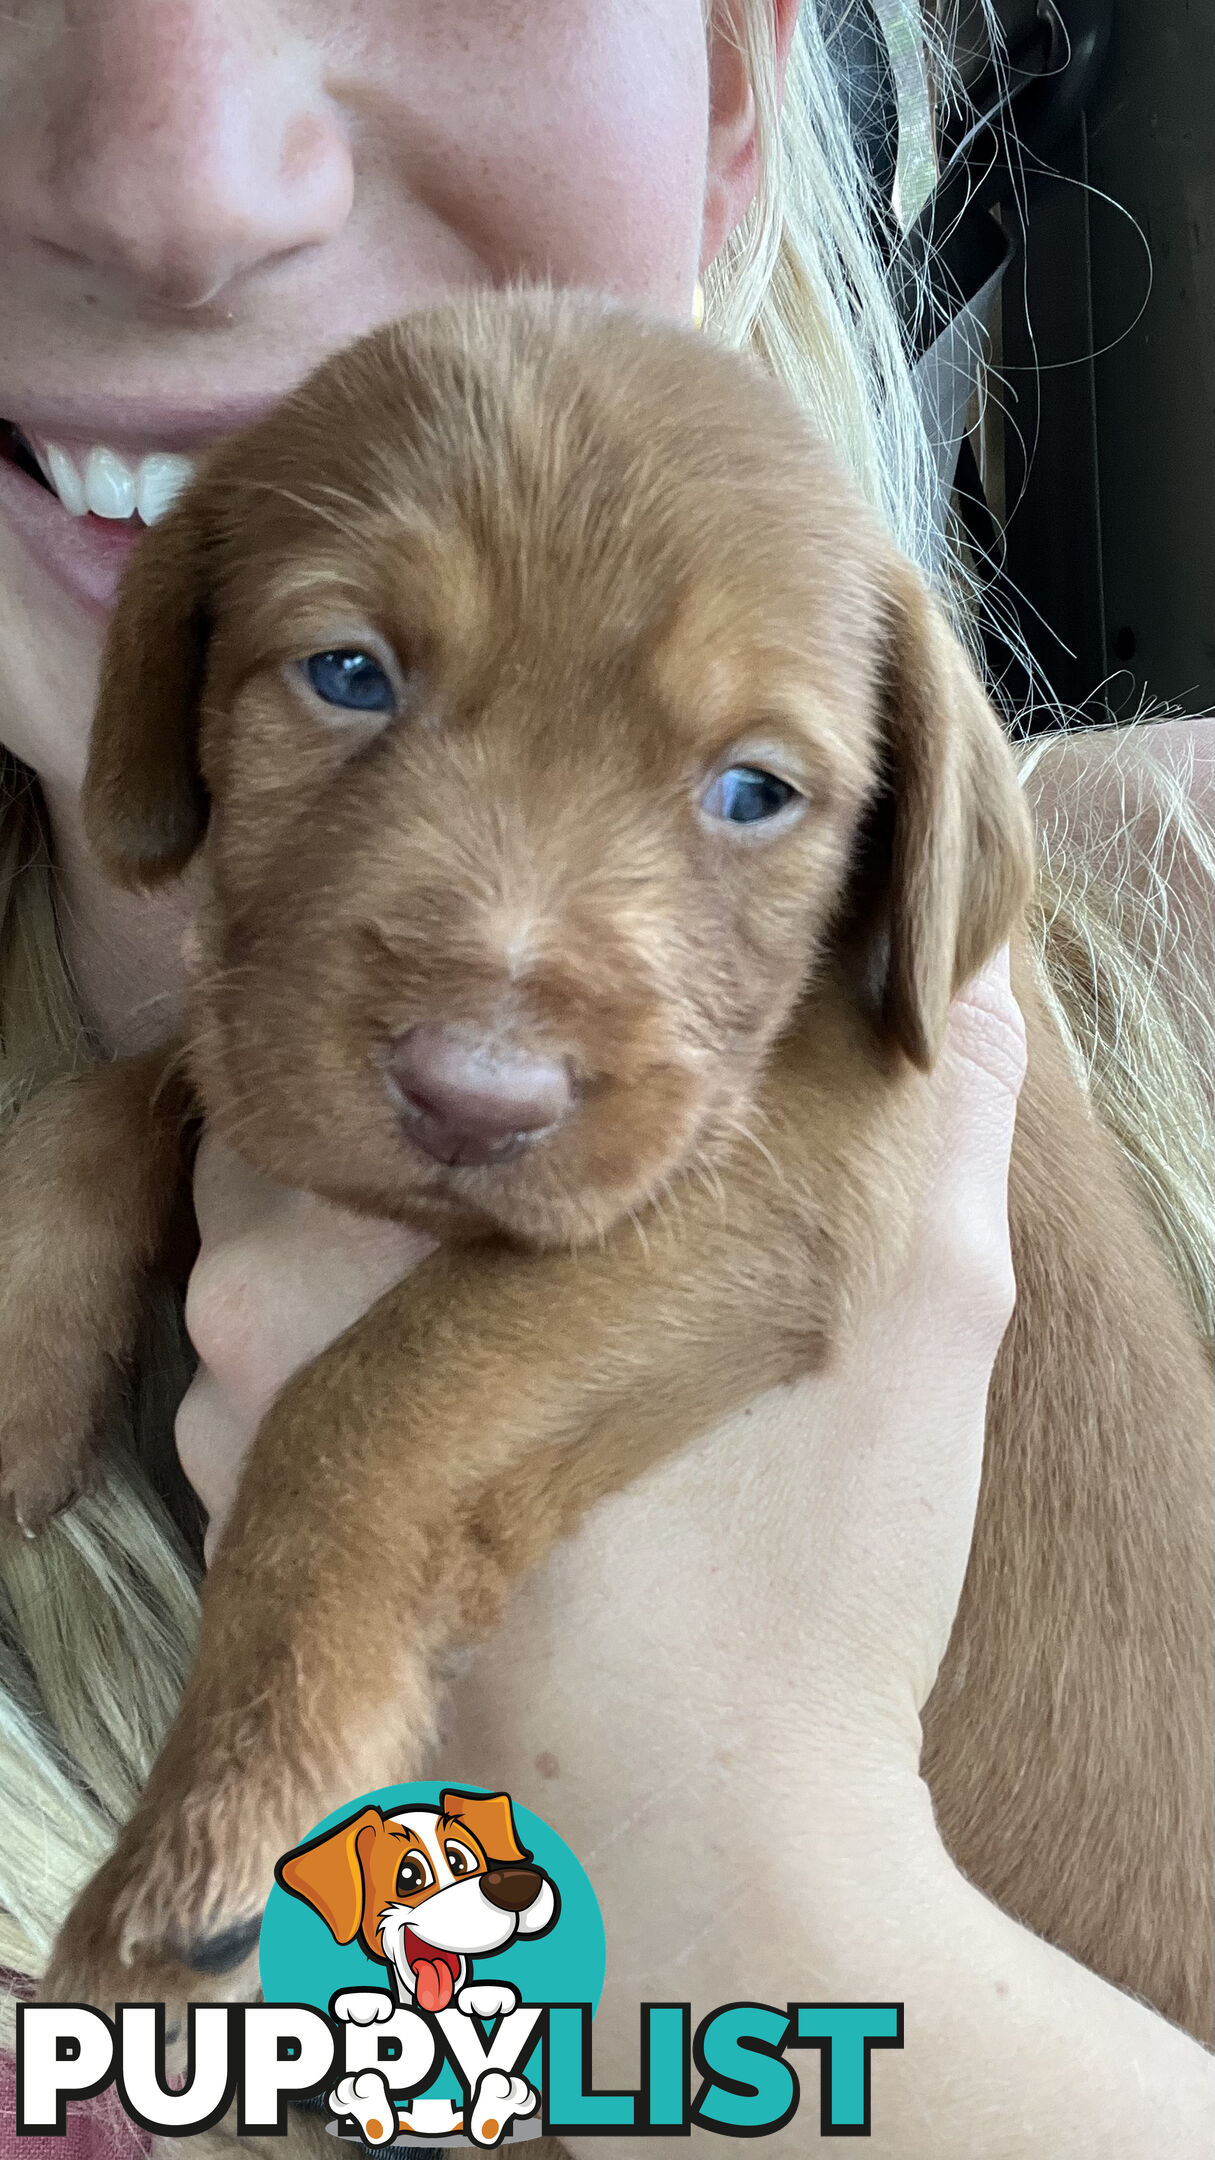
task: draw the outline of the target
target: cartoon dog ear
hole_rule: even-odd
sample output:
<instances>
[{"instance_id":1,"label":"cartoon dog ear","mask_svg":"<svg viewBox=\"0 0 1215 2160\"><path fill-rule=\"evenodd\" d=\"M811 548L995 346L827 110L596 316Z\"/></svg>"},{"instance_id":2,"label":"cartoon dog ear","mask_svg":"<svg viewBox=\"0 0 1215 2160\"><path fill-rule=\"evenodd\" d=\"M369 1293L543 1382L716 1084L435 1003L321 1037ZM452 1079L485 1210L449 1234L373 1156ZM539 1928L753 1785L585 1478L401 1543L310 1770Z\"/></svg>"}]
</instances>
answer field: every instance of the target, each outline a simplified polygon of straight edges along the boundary
<instances>
[{"instance_id":1,"label":"cartoon dog ear","mask_svg":"<svg viewBox=\"0 0 1215 2160\"><path fill-rule=\"evenodd\" d=\"M950 999L1007 939L1030 895L1033 873L1031 825L1002 728L965 653L915 573L900 560L891 576L890 638L883 717L890 784L879 810L877 888L870 887L871 981L876 981L880 1028L919 1069L929 1070L942 1048Z\"/></svg>"},{"instance_id":2,"label":"cartoon dog ear","mask_svg":"<svg viewBox=\"0 0 1215 2160\"><path fill-rule=\"evenodd\" d=\"M369 1805L352 1819L282 1857L274 1871L281 1887L317 1911L339 1945L352 1942L362 1926L365 1906L365 1880L363 1860L376 1833L382 1829L384 1818L379 1808Z\"/></svg>"},{"instance_id":3,"label":"cartoon dog ear","mask_svg":"<svg viewBox=\"0 0 1215 2160\"><path fill-rule=\"evenodd\" d=\"M86 835L103 868L116 882L131 887L151 886L183 869L205 831L209 803L198 765L198 731L208 643L208 489L195 483L141 542L124 577L106 640L82 802Z\"/></svg>"},{"instance_id":4,"label":"cartoon dog ear","mask_svg":"<svg viewBox=\"0 0 1215 2160\"><path fill-rule=\"evenodd\" d=\"M509 1796L504 1793L484 1795L451 1791L440 1794L440 1806L444 1814L461 1821L476 1839L489 1860L499 1863L516 1863L530 1859L532 1855L522 1847L517 1838Z\"/></svg>"}]
</instances>

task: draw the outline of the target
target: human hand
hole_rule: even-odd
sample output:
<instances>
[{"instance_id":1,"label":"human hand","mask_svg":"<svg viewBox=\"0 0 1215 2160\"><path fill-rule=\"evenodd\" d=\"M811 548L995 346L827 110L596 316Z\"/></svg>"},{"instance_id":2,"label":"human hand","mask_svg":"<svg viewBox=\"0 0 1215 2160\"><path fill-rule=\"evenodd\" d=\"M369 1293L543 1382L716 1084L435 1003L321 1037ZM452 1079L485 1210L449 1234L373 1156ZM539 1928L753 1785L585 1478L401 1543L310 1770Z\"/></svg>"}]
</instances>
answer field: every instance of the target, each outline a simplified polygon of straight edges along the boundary
<instances>
[{"instance_id":1,"label":"human hand","mask_svg":"<svg viewBox=\"0 0 1215 2160\"><path fill-rule=\"evenodd\" d=\"M639 1999L816 1999L883 1999L901 1994L922 1951L922 1920L954 1897L957 1879L938 1842L918 1770L919 1716L947 1642L967 1561L981 1469L986 1388L1013 1297L1004 1191L1025 1040L1003 956L953 1006L947 1051L935 1075L935 1156L906 1260L831 1371L771 1392L598 1508L514 1595L498 1633L459 1661L432 1772L528 1797L590 1868L611 1934L611 1973L596 2024L600 2080L629 2077ZM246 1449L277 1387L429 1249L422 1240L268 1185L212 1144L200 1167L201 1262L191 1290L191 1324L206 1367L182 1414L182 1459L219 1533ZM747 1842L745 1898L736 1883L740 1831L760 1800L763 1836ZM925 2088L917 2068L909 2108L923 2115Z\"/></svg>"},{"instance_id":2,"label":"human hand","mask_svg":"<svg viewBox=\"0 0 1215 2160\"><path fill-rule=\"evenodd\" d=\"M1015 1101L1024 1062L1024 1032L1009 990L1006 955L954 1004L946 1054L932 1082L937 1098L937 1153L906 1263L832 1371L775 1394L722 1430L745 1432L750 1493L763 1503L751 1532L766 1554L765 1582L781 1584L780 1625L796 1612L811 1641L849 1640L849 1652L815 1660L820 1685L839 1698L823 1714L838 1731L880 1716L906 1747L918 1743L917 1717L944 1651L965 1569L980 1471L985 1387L1013 1297L1004 1198ZM287 1379L432 1250L430 1241L397 1225L346 1213L313 1196L276 1186L210 1138L201 1149L195 1190L202 1246L188 1294L187 1318L203 1364L179 1412L178 1441L184 1467L209 1514L208 1553L213 1552L234 1496L241 1465L264 1413ZM675 1551L664 1545L665 1574L708 1544L728 1555L738 1497L730 1474L697 1483Z\"/></svg>"},{"instance_id":3,"label":"human hand","mask_svg":"<svg viewBox=\"0 0 1215 2160\"><path fill-rule=\"evenodd\" d=\"M196 1163L194 1195L201 1247L187 1288L185 1321L201 1362L177 1412L176 1439L182 1467L208 1514L205 1556L210 1563L235 1498L243 1462L268 1408L288 1380L433 1251L435 1241L398 1224L345 1211L312 1194L282 1186L255 1170L216 1138L204 1132Z\"/></svg>"},{"instance_id":4,"label":"human hand","mask_svg":"<svg viewBox=\"0 0 1215 2160\"><path fill-rule=\"evenodd\" d=\"M970 1552L981 1475L988 1384L1015 1298L1007 1212L1008 1173L1017 1103L1026 1063L1025 1027L1011 991L1007 950L954 1000L945 1051L930 1083L935 1097L932 1157L904 1261L829 1370L789 1391L781 1408L773 1404L763 1539L769 1565L777 1570L784 1628L816 1646L814 1689L821 1691L824 1724L862 1747L880 1740L902 1750L908 1768L919 1761L919 1715L934 1684L952 1628Z\"/></svg>"},{"instance_id":5,"label":"human hand","mask_svg":"<svg viewBox=\"0 0 1215 2160\"><path fill-rule=\"evenodd\" d=\"M448 1716L443 1772L529 1789L540 1765L547 1805L579 1853L606 1852L604 1888L618 1858L628 1871L618 1901L645 1934L648 1911L669 1915L681 1864L665 1848L665 1811L646 1825L655 1874L641 1896L636 1845L616 1846L611 1817L677 1794L678 1839L716 1850L712 1818L747 1810L747 1790L764 1789L766 1817L792 1839L849 1837L862 1790L879 1808L922 1810L919 1719L950 1635L969 1554L982 1462L986 1399L993 1362L1014 1302L1005 1194L1016 1102L1025 1064L1024 1028L1002 955L953 1005L947 1050L934 1076L935 1156L904 1262L829 1370L770 1392L600 1506L513 1601L504 1628L466 1664Z\"/></svg>"},{"instance_id":6,"label":"human hand","mask_svg":"<svg viewBox=\"0 0 1215 2160\"><path fill-rule=\"evenodd\" d=\"M944 1851L918 1770L918 1719L948 1638L968 1557L982 1460L985 1394L1014 1297L1004 1196L1025 1039L1003 955L953 1006L947 1054L935 1076L937 1153L906 1262L832 1371L772 1392L602 1505L516 1594L496 1635L467 1656L455 1675L431 1773L524 1796L559 1830L592 1875L612 1950L595 2026L596 2084L628 2088L636 2077L637 2001L906 2002L904 2050L874 2058L872 2151L905 2160L1003 2160L1051 2151L1059 2160L1208 2151L1215 2114L1212 2063L1193 2041L1001 1913L964 1879ZM800 2056L801 2105L792 2123L766 2141L776 2160L815 2148L813 2067ZM621 2160L647 2149L625 2136L611 2142ZM687 2150L707 2154L720 2140L694 2131ZM596 2160L589 2139L571 2140L573 2160Z\"/></svg>"}]
</instances>

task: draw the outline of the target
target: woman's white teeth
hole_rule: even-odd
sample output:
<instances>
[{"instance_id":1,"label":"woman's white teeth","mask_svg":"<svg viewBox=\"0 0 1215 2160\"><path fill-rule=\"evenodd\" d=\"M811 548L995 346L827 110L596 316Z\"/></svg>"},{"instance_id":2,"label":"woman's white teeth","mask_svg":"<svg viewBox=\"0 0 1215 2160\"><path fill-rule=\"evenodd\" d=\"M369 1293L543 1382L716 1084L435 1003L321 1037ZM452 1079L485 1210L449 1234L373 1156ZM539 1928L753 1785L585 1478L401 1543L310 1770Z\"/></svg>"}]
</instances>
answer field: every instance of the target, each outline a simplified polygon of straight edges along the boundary
<instances>
[{"instance_id":1,"label":"woman's white teeth","mask_svg":"<svg viewBox=\"0 0 1215 2160\"><path fill-rule=\"evenodd\" d=\"M48 444L45 455L45 466L48 478L66 508L74 515L84 515L88 508L85 491L73 460L58 445Z\"/></svg>"},{"instance_id":2,"label":"woman's white teeth","mask_svg":"<svg viewBox=\"0 0 1215 2160\"><path fill-rule=\"evenodd\" d=\"M102 518L124 521L133 515L136 505L135 475L128 464L111 450L95 446L88 454L84 474L84 495L89 511Z\"/></svg>"},{"instance_id":3,"label":"woman's white teeth","mask_svg":"<svg viewBox=\"0 0 1215 2160\"><path fill-rule=\"evenodd\" d=\"M106 446L93 446L84 456L83 473L74 455L58 444L48 441L38 455L43 470L67 510L78 517L88 512L105 519L123 521L138 513L145 524L152 524L165 512L193 475L194 462L181 454L154 452L132 462Z\"/></svg>"},{"instance_id":4,"label":"woman's white teeth","mask_svg":"<svg viewBox=\"0 0 1215 2160\"><path fill-rule=\"evenodd\" d=\"M154 523L169 507L193 476L195 464L188 458L179 454L154 453L141 460L136 479L136 507L145 524Z\"/></svg>"}]
</instances>

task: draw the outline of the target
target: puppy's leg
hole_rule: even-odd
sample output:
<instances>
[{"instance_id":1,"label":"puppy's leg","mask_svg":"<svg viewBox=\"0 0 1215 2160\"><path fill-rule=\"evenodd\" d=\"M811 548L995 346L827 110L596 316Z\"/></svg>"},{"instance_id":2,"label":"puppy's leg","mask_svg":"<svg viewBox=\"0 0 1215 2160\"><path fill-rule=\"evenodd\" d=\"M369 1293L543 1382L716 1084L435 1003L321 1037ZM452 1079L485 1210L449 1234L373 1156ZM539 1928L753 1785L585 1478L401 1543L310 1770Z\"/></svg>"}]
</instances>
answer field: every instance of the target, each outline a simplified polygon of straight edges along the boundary
<instances>
[{"instance_id":1,"label":"puppy's leg","mask_svg":"<svg viewBox=\"0 0 1215 2160\"><path fill-rule=\"evenodd\" d=\"M925 1716L925 1768L943 1835L961 1866L996 1903L1118 1985L1132 1990L1209 2043L1215 2031L1215 1734L1212 1729L1212 1673L1215 1668L1215 1551L1211 1459L1215 1406L1211 1369L1110 1142L1079 1095L1057 1038L1021 984L1032 1047L1013 1156L1009 1198L1018 1304L992 1378L983 1484L970 1564L951 1642Z\"/></svg>"},{"instance_id":2,"label":"puppy's leg","mask_svg":"<svg viewBox=\"0 0 1215 2160\"><path fill-rule=\"evenodd\" d=\"M185 1241L183 1159L190 1117L189 1094L171 1049L100 1065L47 1086L23 1109L0 1143L0 1503L30 1535L85 1479L97 1428L116 1377L134 1351L148 1272L165 1262L173 1245Z\"/></svg>"},{"instance_id":3,"label":"puppy's leg","mask_svg":"<svg viewBox=\"0 0 1215 2160\"><path fill-rule=\"evenodd\" d=\"M507 1582L542 1557L594 1501L761 1389L813 1366L840 1330L841 1303L882 1243L897 1252L911 1206L891 1176L890 1116L863 1118L878 1097L920 1100L918 1081L893 1090L855 1068L840 1073L834 1133L848 1116L854 1139L825 1165L796 1161L795 1143L774 1117L766 1127L767 1161L752 1150L716 1191L689 1178L642 1243L627 1224L601 1250L529 1256L497 1248L439 1252L286 1388L261 1429L205 1595L201 1649L177 1722L114 1856L77 1902L52 1960L46 1990L67 2000L197 1994L197 1972L252 1947L276 1859L336 1805L415 1770L432 1716L432 1665L439 1650L493 1626ZM805 1131L807 1079L801 1078L797 1110Z\"/></svg>"},{"instance_id":4,"label":"puppy's leg","mask_svg":"<svg viewBox=\"0 0 1215 2160\"><path fill-rule=\"evenodd\" d=\"M681 1282L659 1281L639 1249L625 1271L619 1253L531 1258L501 1251L436 1255L289 1385L263 1422L234 1513L206 1586L200 1652L176 1723L120 1846L70 1915L45 1985L64 2000L179 1999L190 1985L164 1961L211 1969L217 1937L234 1956L254 1938L277 1859L323 1814L360 1792L411 1774L431 1727L431 1660L450 1641L493 1627L508 1579L539 1556L594 1498L709 1422L721 1405L804 1368L813 1357L805 1327L757 1324L738 1284L720 1299L706 1332ZM565 1475L536 1479L531 1516L502 1518L481 1496L537 1449ZM774 1306L787 1292L788 1274L767 1284Z\"/></svg>"}]
</instances>

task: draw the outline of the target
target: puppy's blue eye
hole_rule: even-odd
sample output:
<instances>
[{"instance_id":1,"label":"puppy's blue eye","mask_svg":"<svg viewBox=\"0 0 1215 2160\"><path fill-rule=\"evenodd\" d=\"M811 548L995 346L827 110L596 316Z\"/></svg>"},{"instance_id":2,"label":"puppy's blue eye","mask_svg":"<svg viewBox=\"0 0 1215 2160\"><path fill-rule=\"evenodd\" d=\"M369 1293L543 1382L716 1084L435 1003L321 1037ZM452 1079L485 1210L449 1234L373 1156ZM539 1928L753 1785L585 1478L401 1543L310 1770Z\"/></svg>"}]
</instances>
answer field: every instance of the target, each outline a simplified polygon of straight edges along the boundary
<instances>
[{"instance_id":1,"label":"puppy's blue eye","mask_svg":"<svg viewBox=\"0 0 1215 2160\"><path fill-rule=\"evenodd\" d=\"M701 801L706 814L721 821L743 824L761 821L773 817L798 793L791 785L763 769L747 766L736 766L719 773L710 784Z\"/></svg>"},{"instance_id":2,"label":"puppy's blue eye","mask_svg":"<svg viewBox=\"0 0 1215 2160\"><path fill-rule=\"evenodd\" d=\"M372 655L360 649L337 649L311 654L304 663L304 671L313 690L325 703L360 713L389 713L395 709L395 695L387 673Z\"/></svg>"}]
</instances>

